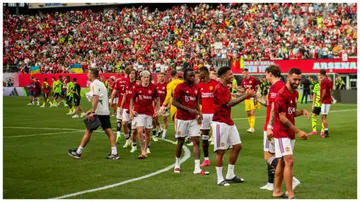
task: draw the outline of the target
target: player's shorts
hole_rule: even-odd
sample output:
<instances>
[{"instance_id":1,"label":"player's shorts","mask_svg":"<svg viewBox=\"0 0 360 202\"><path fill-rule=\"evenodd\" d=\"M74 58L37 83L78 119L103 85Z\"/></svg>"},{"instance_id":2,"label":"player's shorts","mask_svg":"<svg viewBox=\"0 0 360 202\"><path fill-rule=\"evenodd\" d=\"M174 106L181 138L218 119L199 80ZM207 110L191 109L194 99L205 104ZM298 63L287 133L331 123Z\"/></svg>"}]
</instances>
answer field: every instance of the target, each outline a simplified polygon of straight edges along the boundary
<instances>
[{"instance_id":1,"label":"player's shorts","mask_svg":"<svg viewBox=\"0 0 360 202\"><path fill-rule=\"evenodd\" d=\"M321 109L321 115L327 115L329 113L331 106L331 104L322 104Z\"/></svg>"},{"instance_id":2,"label":"player's shorts","mask_svg":"<svg viewBox=\"0 0 360 202\"><path fill-rule=\"evenodd\" d=\"M254 103L254 100L250 99L246 99L245 102L245 111L249 111L257 109L256 108L256 107Z\"/></svg>"},{"instance_id":3,"label":"player's shorts","mask_svg":"<svg viewBox=\"0 0 360 202\"><path fill-rule=\"evenodd\" d=\"M321 107L314 107L314 110L311 112L317 115L319 115L321 110Z\"/></svg>"},{"instance_id":4,"label":"player's shorts","mask_svg":"<svg viewBox=\"0 0 360 202\"><path fill-rule=\"evenodd\" d=\"M61 96L60 93L55 93L54 95L55 99L59 98Z\"/></svg>"},{"instance_id":5,"label":"player's shorts","mask_svg":"<svg viewBox=\"0 0 360 202\"><path fill-rule=\"evenodd\" d=\"M171 105L170 108L170 114L171 120L175 121L175 119L177 108L175 106Z\"/></svg>"},{"instance_id":6,"label":"player's shorts","mask_svg":"<svg viewBox=\"0 0 360 202\"><path fill-rule=\"evenodd\" d=\"M128 122L130 121L130 114L129 114L127 109L123 109L122 116L122 120Z\"/></svg>"},{"instance_id":7,"label":"player's shorts","mask_svg":"<svg viewBox=\"0 0 360 202\"><path fill-rule=\"evenodd\" d=\"M294 146L295 142L295 140L292 140L288 138L274 138L275 142L275 157L278 158L282 158L284 156L289 155L293 155Z\"/></svg>"},{"instance_id":8,"label":"player's shorts","mask_svg":"<svg viewBox=\"0 0 360 202\"><path fill-rule=\"evenodd\" d=\"M117 97L113 99L113 104L118 104L118 97ZM111 99L109 99L109 103L111 103Z\"/></svg>"},{"instance_id":9,"label":"player's shorts","mask_svg":"<svg viewBox=\"0 0 360 202\"><path fill-rule=\"evenodd\" d=\"M39 91L35 91L34 93L34 97L40 97L41 96L41 92Z\"/></svg>"},{"instance_id":10,"label":"player's shorts","mask_svg":"<svg viewBox=\"0 0 360 202\"><path fill-rule=\"evenodd\" d=\"M121 111L120 112L120 107L117 107L116 118L116 119L121 120L122 120L122 114L120 113ZM123 111L125 110L124 108Z\"/></svg>"},{"instance_id":11,"label":"player's shorts","mask_svg":"<svg viewBox=\"0 0 360 202\"><path fill-rule=\"evenodd\" d=\"M182 120L176 119L175 121L176 129L177 133L176 131L175 137L177 138L181 137L182 138L190 136L191 137L199 137L200 135L200 131L198 122L194 119L195 120Z\"/></svg>"},{"instance_id":12,"label":"player's shorts","mask_svg":"<svg viewBox=\"0 0 360 202\"><path fill-rule=\"evenodd\" d=\"M74 97L70 96L66 96L66 102L69 106L72 102L72 98Z\"/></svg>"},{"instance_id":13,"label":"player's shorts","mask_svg":"<svg viewBox=\"0 0 360 202\"><path fill-rule=\"evenodd\" d=\"M34 92L33 91L29 91L29 96L33 96L34 94Z\"/></svg>"},{"instance_id":14,"label":"player's shorts","mask_svg":"<svg viewBox=\"0 0 360 202\"><path fill-rule=\"evenodd\" d=\"M110 116L108 115L98 115L99 119L101 123L101 126L103 130L110 128L111 130L111 125ZM98 128L94 129L95 130Z\"/></svg>"},{"instance_id":15,"label":"player's shorts","mask_svg":"<svg viewBox=\"0 0 360 202\"><path fill-rule=\"evenodd\" d=\"M63 89L61 92L62 97L63 96L66 95L66 89Z\"/></svg>"},{"instance_id":16,"label":"player's shorts","mask_svg":"<svg viewBox=\"0 0 360 202\"><path fill-rule=\"evenodd\" d=\"M80 100L81 100L80 96L76 96L75 94L74 99L74 106L79 106L80 104Z\"/></svg>"},{"instance_id":17,"label":"player's shorts","mask_svg":"<svg viewBox=\"0 0 360 202\"><path fill-rule=\"evenodd\" d=\"M219 122L215 122L213 121L211 125L214 136L214 151L221 150L225 150L234 145L241 144L241 140L240 135L235 125L231 126L225 123Z\"/></svg>"},{"instance_id":18,"label":"player's shorts","mask_svg":"<svg viewBox=\"0 0 360 202\"><path fill-rule=\"evenodd\" d=\"M152 129L153 127L152 118L153 117L145 114L139 114L135 117L134 118L133 122L134 122L133 126L138 127L145 127L147 129Z\"/></svg>"},{"instance_id":19,"label":"player's shorts","mask_svg":"<svg viewBox=\"0 0 360 202\"><path fill-rule=\"evenodd\" d=\"M202 123L200 127L200 130L210 130L213 116L213 114L203 114L203 118Z\"/></svg>"},{"instance_id":20,"label":"player's shorts","mask_svg":"<svg viewBox=\"0 0 360 202\"><path fill-rule=\"evenodd\" d=\"M264 146L264 151L267 152L272 153L270 154L275 154L275 143L273 137L270 142L269 139L267 137L267 131L264 131L264 142L263 140Z\"/></svg>"},{"instance_id":21,"label":"player's shorts","mask_svg":"<svg viewBox=\"0 0 360 202\"><path fill-rule=\"evenodd\" d=\"M49 93L45 93L44 92L43 97L47 99L48 97L49 99Z\"/></svg>"}]
</instances>

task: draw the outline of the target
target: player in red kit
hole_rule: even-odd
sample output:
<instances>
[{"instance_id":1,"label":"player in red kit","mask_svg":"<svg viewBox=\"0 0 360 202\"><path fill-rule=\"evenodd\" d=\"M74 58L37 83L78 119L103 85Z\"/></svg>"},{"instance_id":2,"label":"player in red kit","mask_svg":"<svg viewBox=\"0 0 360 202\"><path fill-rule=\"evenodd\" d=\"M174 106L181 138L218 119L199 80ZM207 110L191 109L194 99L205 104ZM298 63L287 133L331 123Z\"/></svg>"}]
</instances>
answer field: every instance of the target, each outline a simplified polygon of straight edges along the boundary
<instances>
[{"instance_id":1,"label":"player in red kit","mask_svg":"<svg viewBox=\"0 0 360 202\"><path fill-rule=\"evenodd\" d=\"M202 137L202 144L204 155L204 160L202 164L201 163L201 167L210 166L209 154L208 150L209 146L209 134L211 126L213 116L214 112L213 99L214 101L214 93L215 87L218 83L216 80L210 79L210 73L207 67L201 67L199 70L200 73L199 76L200 81L198 85L199 90L200 94L200 102L202 106L202 116L203 114L202 123L200 129Z\"/></svg>"},{"instance_id":2,"label":"player in red kit","mask_svg":"<svg viewBox=\"0 0 360 202\"><path fill-rule=\"evenodd\" d=\"M124 124L122 122L122 115L120 111L122 99L125 93L125 85L128 81L129 80L128 77L130 73L130 68L126 68L125 71L126 75L125 78L120 78L116 79L112 88L113 89L112 92L110 100L110 106L113 106L114 104L118 104L116 116L117 122L116 127L117 125L117 136L116 141L118 145L121 137L121 128ZM125 136L127 134L124 129Z\"/></svg>"},{"instance_id":3,"label":"player in red kit","mask_svg":"<svg viewBox=\"0 0 360 202\"><path fill-rule=\"evenodd\" d=\"M327 78L326 74L326 70L322 69L321 71L320 69L319 81L320 79L320 101L319 101L321 105L321 116L322 122L324 126L324 134L321 134L321 138L325 138L329 137L328 126L327 116L329 112L331 107L332 99L331 92L333 88L333 85L332 81Z\"/></svg>"},{"instance_id":4,"label":"player in red kit","mask_svg":"<svg viewBox=\"0 0 360 202\"><path fill-rule=\"evenodd\" d=\"M40 106L40 102L41 88L41 84L38 78L36 78L35 80L34 87L35 85L34 92L34 102L36 99L37 105L38 106Z\"/></svg>"},{"instance_id":5,"label":"player in red kit","mask_svg":"<svg viewBox=\"0 0 360 202\"><path fill-rule=\"evenodd\" d=\"M245 100L245 110L247 113L248 118L249 128L247 131L250 133L254 133L255 131L254 127L255 125L255 111L258 106L258 104L254 99L253 97L252 97ZM242 86L241 92L243 92L247 89L251 89L255 91L260 92L260 88L258 82L256 78L249 75L248 69L243 69L244 78L243 78L241 82Z\"/></svg>"},{"instance_id":6,"label":"player in red kit","mask_svg":"<svg viewBox=\"0 0 360 202\"><path fill-rule=\"evenodd\" d=\"M119 99L120 105L120 107L118 111L117 118L122 118L117 121L122 120L122 124L126 140L125 144L122 148L126 148L131 146L130 136L132 131L131 130L132 126L129 114L130 114L129 105L131 99L136 85L136 71L132 69L129 69L129 81L126 82L124 86L125 86L125 92L123 96L121 102ZM136 140L133 136L133 147L131 151L131 153L135 152L137 147L136 146ZM134 127L133 132L133 134L136 134L136 131Z\"/></svg>"},{"instance_id":7,"label":"player in red kit","mask_svg":"<svg viewBox=\"0 0 360 202\"><path fill-rule=\"evenodd\" d=\"M251 89L247 89L241 97L234 99L232 99L230 91L228 84L231 84L234 78L230 67L224 66L217 71L220 78L219 84L216 85L214 93L214 115L212 121L212 131L215 136L214 140L215 142L214 146L214 150L216 153L216 162L217 184L221 186L230 186L229 182L233 182L238 183L244 182L244 179L237 177L234 173L234 167L236 163L240 150L241 152L242 146L240 136L238 131L231 117L231 107L236 105L243 101L247 98L255 96L255 92ZM223 161L225 152L231 145L232 147L231 153L229 159L228 172L227 170L226 180L224 180L222 172L223 165Z\"/></svg>"},{"instance_id":8,"label":"player in red kit","mask_svg":"<svg viewBox=\"0 0 360 202\"><path fill-rule=\"evenodd\" d=\"M165 83L165 73L163 72L159 72L158 75L157 91L160 101L160 103L161 107L166 97L167 91L167 87L166 89L167 83L166 81ZM160 131L157 136L160 137L160 134L164 140L165 139L168 126L168 121L167 117L169 114L169 113L167 110L164 114L163 112L162 114L160 110L160 114L163 118L164 127L162 128L158 120L159 119L156 119L157 125L160 125Z\"/></svg>"},{"instance_id":9,"label":"player in red kit","mask_svg":"<svg viewBox=\"0 0 360 202\"><path fill-rule=\"evenodd\" d=\"M141 85L136 86L133 93L132 97L130 101L130 118L134 122L133 126L136 127L136 132L137 130L136 136L138 137L141 148L141 153L138 157L138 159L143 159L147 157L148 144L149 146L151 139L150 133L153 126L152 116L156 117L155 116L158 111L160 106L156 88L154 84L150 83L150 71L145 70L140 73L141 81ZM154 99L156 103L155 110L153 103ZM145 137L142 135L145 127Z\"/></svg>"},{"instance_id":10,"label":"player in red kit","mask_svg":"<svg viewBox=\"0 0 360 202\"><path fill-rule=\"evenodd\" d=\"M280 78L281 76L281 72L279 67L275 65L271 65L265 70L266 74L266 79L271 85L268 95L267 101L264 97L260 96L256 98L259 103L267 107L266 114L266 118L264 126L263 149L264 147L264 158L267 163L268 175L268 183L259 189L265 189L273 192L274 186L274 179L275 171L278 161L275 157L275 144L273 138L268 139L268 133L271 137L273 132L272 127L269 123L273 113L274 113L274 102L278 91L286 85ZM293 190L301 182L294 177L293 180Z\"/></svg>"},{"instance_id":11,"label":"player in red kit","mask_svg":"<svg viewBox=\"0 0 360 202\"><path fill-rule=\"evenodd\" d=\"M280 198L287 198L291 199L295 198L293 190L293 173L292 169L294 161L293 153L295 140L295 134L297 134L300 138L305 140L308 138L307 133L295 127L295 117L305 115L310 119L310 113L306 110L297 110L298 91L296 90L301 82L301 71L296 68L291 68L288 74L287 81L285 86L279 90L275 99L273 118L270 119L275 123L270 122L268 126L273 127L273 135L275 142L275 156L278 160L275 175L275 184L273 193L273 197ZM281 186L283 179L283 177L286 185L287 195L281 192ZM271 134L268 134L268 138L271 138Z\"/></svg>"},{"instance_id":12,"label":"player in red kit","mask_svg":"<svg viewBox=\"0 0 360 202\"><path fill-rule=\"evenodd\" d=\"M174 171L176 173L180 173L180 159L182 151L182 147L185 141L185 138L189 136L191 137L193 144L193 152L195 160L195 167L193 173L196 174L206 175L210 173L201 169L200 166L200 146L199 148L200 134L199 123L201 122L202 116L199 105L200 94L198 91L198 87L195 83L195 73L193 69L187 68L184 72L184 78L185 82L177 85L174 92L172 103L177 109L176 118L175 125L176 123L176 133L175 137L177 138L176 153L176 159Z\"/></svg>"},{"instance_id":13,"label":"player in red kit","mask_svg":"<svg viewBox=\"0 0 360 202\"><path fill-rule=\"evenodd\" d=\"M111 96L111 95L113 91L114 90L116 85L115 78L114 76L110 76L112 77L108 78L108 86L110 94L109 96L110 98L109 102L110 104L111 109L113 109L114 113L115 117L116 116L118 103L119 102L118 97L118 93L116 93L112 103Z\"/></svg>"},{"instance_id":14,"label":"player in red kit","mask_svg":"<svg viewBox=\"0 0 360 202\"><path fill-rule=\"evenodd\" d=\"M36 104L34 102L34 97L35 85L35 81L34 77L31 76L30 79L31 81L29 85L28 86L29 91L30 101L28 104L28 105L32 105Z\"/></svg>"},{"instance_id":15,"label":"player in red kit","mask_svg":"<svg viewBox=\"0 0 360 202\"><path fill-rule=\"evenodd\" d=\"M47 78L44 78L44 81L42 85L43 92L44 102L42 106L41 106L42 108L46 106L44 105L49 101L48 98L49 100L49 95L50 87L47 81Z\"/></svg>"}]
</instances>

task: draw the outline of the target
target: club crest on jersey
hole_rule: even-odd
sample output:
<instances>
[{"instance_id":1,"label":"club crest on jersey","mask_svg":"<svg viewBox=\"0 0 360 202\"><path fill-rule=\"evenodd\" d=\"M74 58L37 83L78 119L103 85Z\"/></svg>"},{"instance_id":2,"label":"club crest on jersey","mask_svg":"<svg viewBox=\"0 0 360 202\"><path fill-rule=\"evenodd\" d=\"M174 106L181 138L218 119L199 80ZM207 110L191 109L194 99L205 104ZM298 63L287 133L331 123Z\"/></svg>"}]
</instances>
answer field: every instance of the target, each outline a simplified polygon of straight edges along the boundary
<instances>
[{"instance_id":1,"label":"club crest on jersey","mask_svg":"<svg viewBox=\"0 0 360 202\"><path fill-rule=\"evenodd\" d=\"M189 92L190 91L186 91L187 95Z\"/></svg>"},{"instance_id":2,"label":"club crest on jersey","mask_svg":"<svg viewBox=\"0 0 360 202\"><path fill-rule=\"evenodd\" d=\"M150 90L147 92L150 94L153 92Z\"/></svg>"},{"instance_id":3,"label":"club crest on jersey","mask_svg":"<svg viewBox=\"0 0 360 202\"><path fill-rule=\"evenodd\" d=\"M252 82L253 81L249 81L250 85Z\"/></svg>"},{"instance_id":4,"label":"club crest on jersey","mask_svg":"<svg viewBox=\"0 0 360 202\"><path fill-rule=\"evenodd\" d=\"M211 86L210 85L209 90L213 90L213 86Z\"/></svg>"},{"instance_id":5,"label":"club crest on jersey","mask_svg":"<svg viewBox=\"0 0 360 202\"><path fill-rule=\"evenodd\" d=\"M181 131L177 131L177 134L180 135L181 135Z\"/></svg>"},{"instance_id":6,"label":"club crest on jersey","mask_svg":"<svg viewBox=\"0 0 360 202\"><path fill-rule=\"evenodd\" d=\"M142 91L139 91L139 93L142 93Z\"/></svg>"},{"instance_id":7,"label":"club crest on jersey","mask_svg":"<svg viewBox=\"0 0 360 202\"><path fill-rule=\"evenodd\" d=\"M285 149L286 152L289 152L290 150L289 146L288 148L287 146Z\"/></svg>"},{"instance_id":8,"label":"club crest on jersey","mask_svg":"<svg viewBox=\"0 0 360 202\"><path fill-rule=\"evenodd\" d=\"M195 94L199 93L197 92L199 91L195 90Z\"/></svg>"}]
</instances>

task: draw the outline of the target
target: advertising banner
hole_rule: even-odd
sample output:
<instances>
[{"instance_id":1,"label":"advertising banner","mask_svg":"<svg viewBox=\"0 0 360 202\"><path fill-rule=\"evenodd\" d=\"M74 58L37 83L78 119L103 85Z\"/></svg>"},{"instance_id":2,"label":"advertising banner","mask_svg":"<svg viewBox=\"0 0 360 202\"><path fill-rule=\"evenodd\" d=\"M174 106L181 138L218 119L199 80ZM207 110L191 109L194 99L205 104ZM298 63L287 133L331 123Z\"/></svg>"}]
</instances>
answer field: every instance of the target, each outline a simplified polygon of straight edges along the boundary
<instances>
[{"instance_id":1,"label":"advertising banner","mask_svg":"<svg viewBox=\"0 0 360 202\"><path fill-rule=\"evenodd\" d=\"M286 73L292 68L298 68L304 73L319 73L319 69L325 69L327 73L339 73L337 74L346 73L357 73L357 58L348 58L347 62L340 59L327 59L305 60L282 60L260 61L244 61L244 68L248 69L250 74L265 74L265 69L270 65L278 65L281 69L282 73ZM242 74L242 68L240 68L240 64L236 66L232 66L232 70L234 74Z\"/></svg>"},{"instance_id":2,"label":"advertising banner","mask_svg":"<svg viewBox=\"0 0 360 202\"><path fill-rule=\"evenodd\" d=\"M3 87L14 87L19 86L19 84L18 73L3 73Z\"/></svg>"}]
</instances>

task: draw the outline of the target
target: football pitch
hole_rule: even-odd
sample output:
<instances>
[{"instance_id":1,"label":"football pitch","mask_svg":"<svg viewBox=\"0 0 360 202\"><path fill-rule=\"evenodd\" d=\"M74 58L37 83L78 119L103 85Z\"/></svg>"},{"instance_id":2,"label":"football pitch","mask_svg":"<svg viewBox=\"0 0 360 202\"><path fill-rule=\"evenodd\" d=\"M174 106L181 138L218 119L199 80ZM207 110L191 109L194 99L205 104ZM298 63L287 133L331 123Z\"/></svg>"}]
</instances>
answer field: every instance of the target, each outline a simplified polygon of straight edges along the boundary
<instances>
[{"instance_id":1,"label":"football pitch","mask_svg":"<svg viewBox=\"0 0 360 202\"><path fill-rule=\"evenodd\" d=\"M151 143L151 153L146 160L138 160L139 151L131 154L129 148L123 149L124 137L118 147L120 160L114 161L104 159L110 151L108 139L102 130L93 134L92 139L84 150L81 161L74 159L67 154L68 148L76 148L79 144L85 127L82 119L72 119L70 115L65 115L69 110L62 105L56 108L41 108L37 106L27 106L28 98L24 97L3 97L3 199L38 199L57 198L92 199L271 199L273 194L269 191L258 189L267 182L267 173L266 164L263 158L263 127L265 119L265 107L257 112L255 134L247 134L248 124L243 103L233 108L232 115L241 136L243 147L235 167L235 174L245 179L245 183L222 187L216 185L215 154L210 152L211 167L205 167L211 174L207 176L193 175L194 161L191 147L185 150L180 174L174 174L172 166L175 162L175 145L169 142L161 140ZM295 145L295 151L294 175L302 182L295 190L295 194L298 199L357 199L357 116L356 105L338 103L331 106L331 112L328 117L330 138L322 139L318 136L310 136L308 141L297 139ZM311 121L304 117L297 117L296 126L307 132L311 132ZM174 132L172 122L166 135L169 140L174 141ZM91 104L82 98L83 109L88 110ZM311 104L298 104L298 108L304 108L310 111ZM228 151L222 173L226 176ZM112 127L115 128L115 117L112 117ZM320 117L318 117L318 132L321 126ZM213 146L208 149L213 152Z\"/></svg>"}]
</instances>

